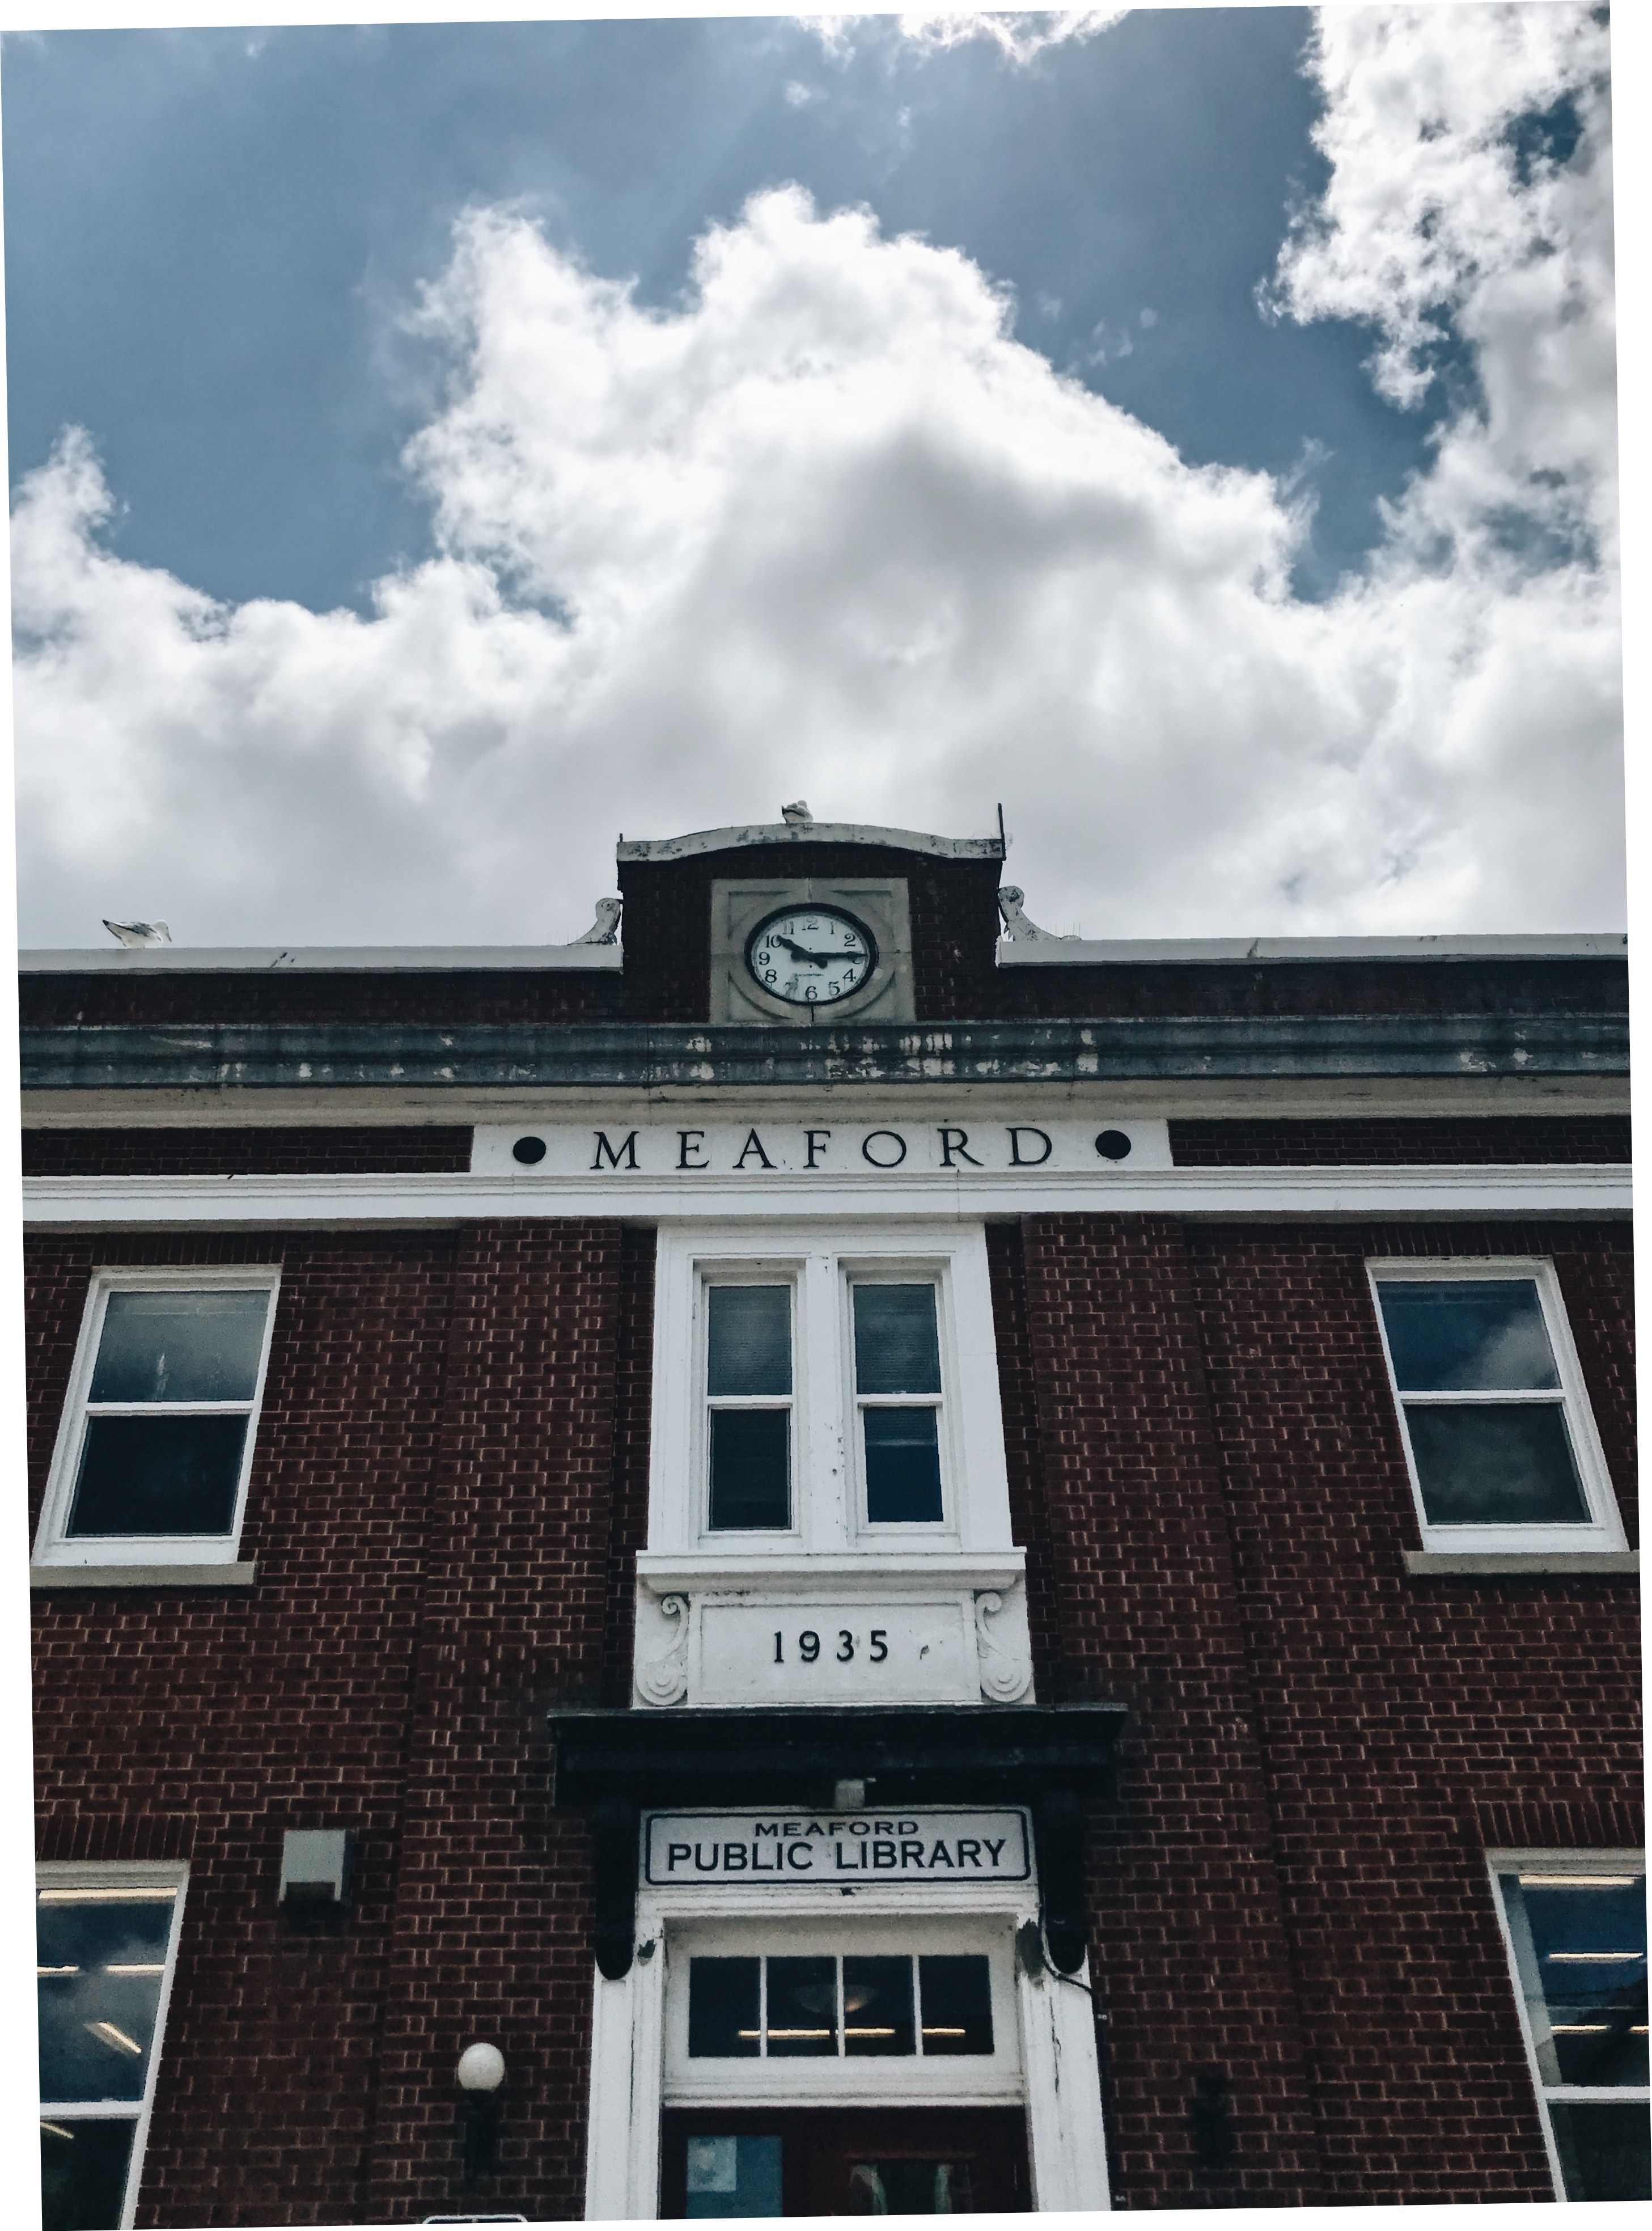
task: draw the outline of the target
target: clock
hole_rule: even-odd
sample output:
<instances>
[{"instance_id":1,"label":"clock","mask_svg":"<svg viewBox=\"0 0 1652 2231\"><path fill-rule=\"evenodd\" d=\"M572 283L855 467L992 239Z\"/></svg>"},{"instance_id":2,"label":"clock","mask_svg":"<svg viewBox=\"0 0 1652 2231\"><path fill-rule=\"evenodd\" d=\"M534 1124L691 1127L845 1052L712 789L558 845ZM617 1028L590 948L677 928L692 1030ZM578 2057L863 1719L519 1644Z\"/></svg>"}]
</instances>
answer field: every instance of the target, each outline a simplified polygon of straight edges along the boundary
<instances>
[{"instance_id":1,"label":"clock","mask_svg":"<svg viewBox=\"0 0 1652 2231\"><path fill-rule=\"evenodd\" d=\"M835 907L791 905L767 917L752 932L745 945L745 965L756 984L771 997L797 1006L823 1006L844 999L866 984L877 963L877 948L872 935L858 919Z\"/></svg>"}]
</instances>

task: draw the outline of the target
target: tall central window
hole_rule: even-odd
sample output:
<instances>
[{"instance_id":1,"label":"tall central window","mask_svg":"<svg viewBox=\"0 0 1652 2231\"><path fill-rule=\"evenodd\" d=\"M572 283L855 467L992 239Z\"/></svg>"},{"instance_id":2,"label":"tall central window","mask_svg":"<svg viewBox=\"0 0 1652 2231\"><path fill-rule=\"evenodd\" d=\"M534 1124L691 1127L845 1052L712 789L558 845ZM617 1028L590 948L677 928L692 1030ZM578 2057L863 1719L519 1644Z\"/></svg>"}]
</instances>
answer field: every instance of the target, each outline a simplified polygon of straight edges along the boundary
<instances>
[{"instance_id":1,"label":"tall central window","mask_svg":"<svg viewBox=\"0 0 1652 2231\"><path fill-rule=\"evenodd\" d=\"M792 1352L791 1290L790 1284L718 1284L707 1287L707 1386L709 1463L709 1526L713 1531L784 1530L791 1526Z\"/></svg>"},{"instance_id":2,"label":"tall central window","mask_svg":"<svg viewBox=\"0 0 1652 2231\"><path fill-rule=\"evenodd\" d=\"M867 1521L870 1524L939 1523L944 1516L939 1439L941 1381L935 1285L926 1283L855 1283L853 1290L855 1394L863 1466Z\"/></svg>"}]
</instances>

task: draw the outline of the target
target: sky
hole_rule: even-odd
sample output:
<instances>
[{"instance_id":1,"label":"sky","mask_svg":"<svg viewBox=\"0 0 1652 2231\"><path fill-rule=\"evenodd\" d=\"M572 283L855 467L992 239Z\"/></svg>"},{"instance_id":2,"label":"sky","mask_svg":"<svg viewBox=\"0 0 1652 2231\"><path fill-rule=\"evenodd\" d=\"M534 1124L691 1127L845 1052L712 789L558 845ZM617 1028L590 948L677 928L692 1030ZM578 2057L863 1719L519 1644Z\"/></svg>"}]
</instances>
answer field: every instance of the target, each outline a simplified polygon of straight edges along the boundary
<instances>
[{"instance_id":1,"label":"sky","mask_svg":"<svg viewBox=\"0 0 1652 2231\"><path fill-rule=\"evenodd\" d=\"M10 36L1 52L22 942L90 944L104 915L166 917L180 943L547 941L579 934L613 880L613 839L766 818L801 795L821 818L985 834L1001 801L1032 917L1094 936L1615 928L1623 897L1607 32L1589 6L1094 10L1087 16L655 21Z\"/></svg>"}]
</instances>

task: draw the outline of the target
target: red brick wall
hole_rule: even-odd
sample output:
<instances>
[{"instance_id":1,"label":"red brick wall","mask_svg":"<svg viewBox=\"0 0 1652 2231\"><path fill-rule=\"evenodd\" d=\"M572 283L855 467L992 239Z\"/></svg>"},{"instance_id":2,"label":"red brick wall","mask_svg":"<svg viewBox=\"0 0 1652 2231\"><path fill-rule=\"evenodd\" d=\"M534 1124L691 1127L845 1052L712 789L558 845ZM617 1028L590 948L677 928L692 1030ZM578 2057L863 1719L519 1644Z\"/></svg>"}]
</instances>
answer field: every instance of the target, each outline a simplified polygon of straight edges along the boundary
<instances>
[{"instance_id":1,"label":"red brick wall","mask_svg":"<svg viewBox=\"0 0 1652 2231\"><path fill-rule=\"evenodd\" d=\"M23 1167L25 1176L316 1174L461 1172L469 1168L472 1135L470 1126L389 1127L324 1126L152 1128L29 1129L23 1134Z\"/></svg>"},{"instance_id":2,"label":"red brick wall","mask_svg":"<svg viewBox=\"0 0 1652 2231\"><path fill-rule=\"evenodd\" d=\"M1208 1015L1257 1016L1623 1013L1627 1006L1627 965L1622 958L1302 961L1284 963L1117 961L1101 965L1013 967L998 972L997 1013L1033 1018Z\"/></svg>"},{"instance_id":3,"label":"red brick wall","mask_svg":"<svg viewBox=\"0 0 1652 2231\"><path fill-rule=\"evenodd\" d=\"M1119 2168L1126 2205L1475 2202L1552 2196L1519 2027L1481 1856L1488 1841L1636 1842L1637 1664L1633 1588L1621 1581L1410 1581L1402 1552L1416 1542L1410 1491L1363 1268L1369 1254L1543 1253L1554 1258L1606 1452L1621 1491L1633 1477L1628 1237L1620 1225L1186 1228L1164 1219L1029 1219L1023 1227L1037 1437L1057 1572L1058 1652L1037 1668L1041 1692L1118 1697L1133 1706L1116 1811L1097 1810L1092 1952L1109 2020ZM1225 2176L1194 2163L1187 2107L1198 2067L1223 2066L1233 2080L1237 2157Z\"/></svg>"},{"instance_id":4,"label":"red brick wall","mask_svg":"<svg viewBox=\"0 0 1652 2231\"><path fill-rule=\"evenodd\" d=\"M548 1811L537 1714L550 1700L595 1695L601 1675L623 1251L617 1226L571 1221L443 1234L53 1238L30 1245L32 1488L37 1508L93 1264L279 1260L284 1275L242 1546L260 1574L249 1594L56 1594L36 1597L42 1857L187 1857L192 1877L138 2221L147 2225L404 2220L456 2207L454 2061L474 2037L496 2040L507 2058L501 2203L555 2218L580 2213L590 1993L588 1852L579 1823ZM330 1824L360 1830L356 1898L341 1935L297 1931L274 1904L283 1829Z\"/></svg>"},{"instance_id":5,"label":"red brick wall","mask_svg":"<svg viewBox=\"0 0 1652 2231\"><path fill-rule=\"evenodd\" d=\"M1610 1223L1397 1226L1189 1225L1165 1217L1047 1216L988 1235L1015 1527L1027 1550L1038 1694L1129 1704L1117 1801L1092 1809L1092 1962L1107 2029L1120 2198L1129 2207L1545 2200L1550 2189L1481 1854L1487 1843L1634 1843L1633 1599L1623 1581L1409 1579L1413 1508L1362 1265L1370 1254L1544 1253L1554 1259L1610 1470L1626 1491L1634 1462L1628 1234ZM42 1855L189 1858L191 1887L139 2215L145 2225L405 2220L456 2208L454 2060L478 2037L506 2053L502 2171L474 2202L558 2219L581 2212L590 1997L590 1856L583 1825L548 1807L538 1716L550 1701L625 1697L632 1555L646 1524L653 1234L573 1220L416 1233L47 1237L29 1243L31 1486L36 1509L94 1264L280 1261L284 1278L243 1547L261 1574L248 1594L44 1594L36 1600ZM337 1824L362 1832L354 1907L342 1934L297 1930L274 1905L282 1829ZM1198 2165L1189 2112L1199 2074L1230 2078L1237 2153L1226 2171Z\"/></svg>"},{"instance_id":6,"label":"red brick wall","mask_svg":"<svg viewBox=\"0 0 1652 2231\"><path fill-rule=\"evenodd\" d=\"M619 1014L622 975L614 970L517 969L334 971L311 973L262 970L208 970L197 973L23 973L20 980L20 1019L23 1026L208 1023L283 1024L520 1024L595 1021Z\"/></svg>"},{"instance_id":7,"label":"red brick wall","mask_svg":"<svg viewBox=\"0 0 1652 2231\"><path fill-rule=\"evenodd\" d=\"M603 1702L617 1708L631 1702L636 1600L636 1555L646 1545L649 1512L655 1284L657 1233L655 1228L627 1225L622 1231L620 1321L616 1411L614 1478L607 1569L607 1622L603 1673Z\"/></svg>"},{"instance_id":8,"label":"red brick wall","mask_svg":"<svg viewBox=\"0 0 1652 2231\"><path fill-rule=\"evenodd\" d=\"M1172 1159L1178 1166L1299 1167L1313 1165L1627 1162L1631 1159L1630 1125L1628 1116L1522 1116L1462 1118L1171 1119L1169 1127Z\"/></svg>"}]
</instances>

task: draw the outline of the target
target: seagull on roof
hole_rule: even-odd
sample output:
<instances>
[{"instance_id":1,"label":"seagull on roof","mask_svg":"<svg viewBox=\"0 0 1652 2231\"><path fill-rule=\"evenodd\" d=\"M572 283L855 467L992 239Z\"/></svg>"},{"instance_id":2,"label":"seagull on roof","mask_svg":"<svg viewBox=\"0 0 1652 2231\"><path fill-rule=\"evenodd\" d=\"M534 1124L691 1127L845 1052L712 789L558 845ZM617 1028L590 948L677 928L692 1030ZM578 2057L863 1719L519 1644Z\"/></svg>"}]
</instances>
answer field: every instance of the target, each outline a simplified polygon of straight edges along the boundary
<instances>
[{"instance_id":1,"label":"seagull on roof","mask_svg":"<svg viewBox=\"0 0 1652 2231\"><path fill-rule=\"evenodd\" d=\"M145 922L141 921L119 922L104 917L103 925L121 946L127 947L157 947L172 942L169 925L164 921Z\"/></svg>"},{"instance_id":2,"label":"seagull on roof","mask_svg":"<svg viewBox=\"0 0 1652 2231\"><path fill-rule=\"evenodd\" d=\"M782 806L782 819L789 825L804 827L812 826L813 817L805 801L799 800Z\"/></svg>"}]
</instances>

